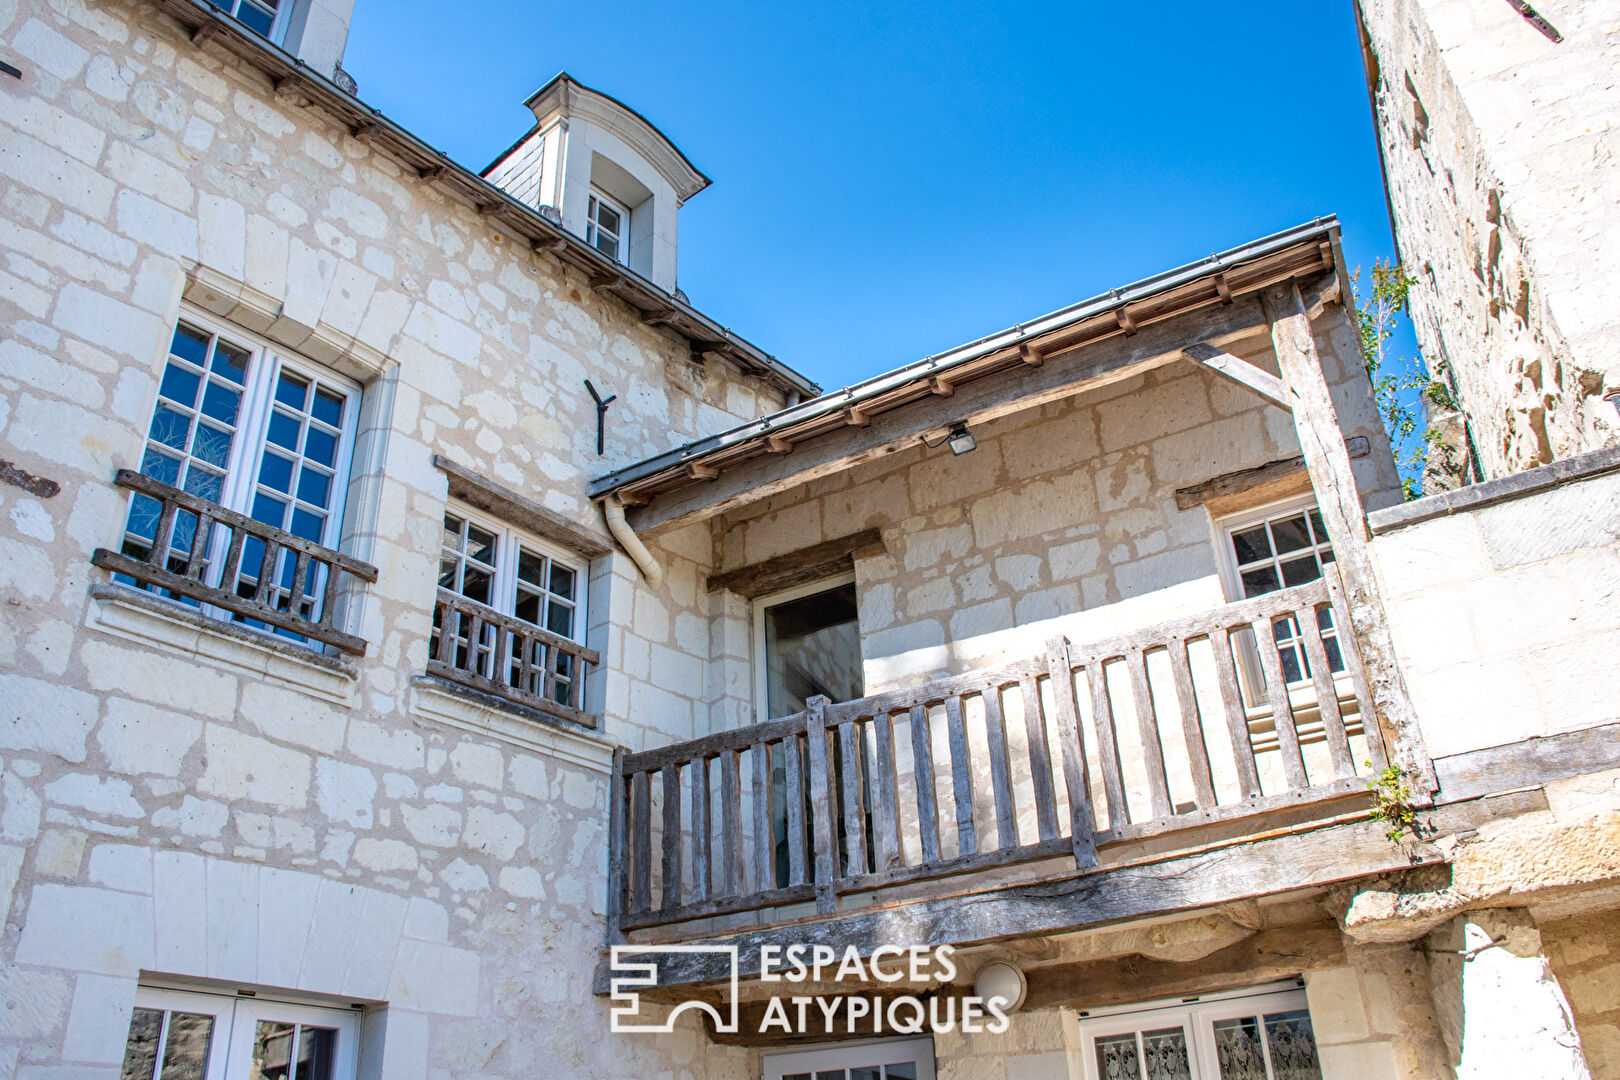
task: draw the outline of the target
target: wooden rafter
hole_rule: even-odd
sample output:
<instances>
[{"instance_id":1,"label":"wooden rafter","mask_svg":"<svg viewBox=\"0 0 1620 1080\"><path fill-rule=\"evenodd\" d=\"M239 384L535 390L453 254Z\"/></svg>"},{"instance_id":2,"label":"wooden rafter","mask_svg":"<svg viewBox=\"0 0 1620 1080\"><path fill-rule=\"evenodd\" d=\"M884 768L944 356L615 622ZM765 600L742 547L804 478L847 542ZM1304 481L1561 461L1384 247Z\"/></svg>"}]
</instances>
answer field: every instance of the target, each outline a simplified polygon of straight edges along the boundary
<instances>
[{"instance_id":1,"label":"wooden rafter","mask_svg":"<svg viewBox=\"0 0 1620 1080\"><path fill-rule=\"evenodd\" d=\"M1292 408L1281 378L1243 359L1207 343L1199 343L1184 349L1183 354L1189 359L1206 367L1230 380L1246 387L1284 409Z\"/></svg>"}]
</instances>

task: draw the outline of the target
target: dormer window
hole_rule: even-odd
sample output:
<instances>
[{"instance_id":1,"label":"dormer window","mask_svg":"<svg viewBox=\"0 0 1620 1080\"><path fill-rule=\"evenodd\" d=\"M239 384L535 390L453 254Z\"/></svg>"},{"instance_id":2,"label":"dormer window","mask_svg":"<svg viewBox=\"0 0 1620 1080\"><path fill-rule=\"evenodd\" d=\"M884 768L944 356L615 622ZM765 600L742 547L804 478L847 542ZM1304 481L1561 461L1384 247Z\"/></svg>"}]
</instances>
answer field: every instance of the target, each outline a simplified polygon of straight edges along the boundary
<instances>
[{"instance_id":1,"label":"dormer window","mask_svg":"<svg viewBox=\"0 0 1620 1080\"><path fill-rule=\"evenodd\" d=\"M288 0L209 0L214 6L252 30L274 41L273 29L278 29L277 24L278 7Z\"/></svg>"},{"instance_id":2,"label":"dormer window","mask_svg":"<svg viewBox=\"0 0 1620 1080\"><path fill-rule=\"evenodd\" d=\"M593 246L611 258L623 262L629 248L629 210L600 192L593 190L589 198L586 240Z\"/></svg>"}]
</instances>

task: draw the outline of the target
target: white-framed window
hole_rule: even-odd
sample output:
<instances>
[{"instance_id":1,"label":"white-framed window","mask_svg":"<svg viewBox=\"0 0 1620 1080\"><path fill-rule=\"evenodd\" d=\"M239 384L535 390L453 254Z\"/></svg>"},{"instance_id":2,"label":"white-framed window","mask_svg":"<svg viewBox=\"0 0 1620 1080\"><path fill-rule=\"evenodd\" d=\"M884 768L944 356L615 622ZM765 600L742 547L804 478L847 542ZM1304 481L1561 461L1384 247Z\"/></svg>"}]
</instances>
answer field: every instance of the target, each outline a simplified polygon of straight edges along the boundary
<instances>
[{"instance_id":1,"label":"white-framed window","mask_svg":"<svg viewBox=\"0 0 1620 1080\"><path fill-rule=\"evenodd\" d=\"M1308 494L1223 517L1217 523L1221 576L1229 600L1241 600L1320 579L1335 556L1314 496ZM1273 625L1285 682L1292 686L1306 682L1311 674L1297 621L1290 617ZM1331 610L1324 609L1316 615L1331 670L1336 676L1345 670ZM1252 643L1246 642L1240 650L1240 674L1246 695L1254 701L1261 696L1258 658Z\"/></svg>"},{"instance_id":2,"label":"white-framed window","mask_svg":"<svg viewBox=\"0 0 1620 1080\"><path fill-rule=\"evenodd\" d=\"M286 16L294 0L208 0L212 5L248 28L280 45L285 33Z\"/></svg>"},{"instance_id":3,"label":"white-framed window","mask_svg":"<svg viewBox=\"0 0 1620 1080\"><path fill-rule=\"evenodd\" d=\"M146 433L139 473L327 548L337 547L361 396L358 383L276 348L265 340L187 310L175 327ZM222 581L226 529L215 526L209 536L197 537L198 516L183 510L176 516L169 569L182 574L194 543L204 544L204 584L252 597L263 562L263 541L247 538L233 582ZM315 619L325 580L325 568L317 566L305 581L304 596L292 601L296 554L283 549L274 568L276 580L268 602ZM132 558L147 558L162 514L159 502L143 494L133 494L126 519L121 551Z\"/></svg>"},{"instance_id":4,"label":"white-framed window","mask_svg":"<svg viewBox=\"0 0 1620 1080\"><path fill-rule=\"evenodd\" d=\"M627 260L630 243L630 212L624 205L593 188L589 196L586 241L611 258L623 262Z\"/></svg>"},{"instance_id":5,"label":"white-framed window","mask_svg":"<svg viewBox=\"0 0 1620 1080\"><path fill-rule=\"evenodd\" d=\"M358 1053L359 1014L354 1010L285 1003L266 999L140 987L137 993L129 1028L120 1080L355 1080Z\"/></svg>"},{"instance_id":6,"label":"white-framed window","mask_svg":"<svg viewBox=\"0 0 1620 1080\"><path fill-rule=\"evenodd\" d=\"M753 605L754 663L756 708L762 721L801 712L810 697L821 694L836 702L864 697L864 679L854 572L846 573L754 599Z\"/></svg>"},{"instance_id":7,"label":"white-framed window","mask_svg":"<svg viewBox=\"0 0 1620 1080\"><path fill-rule=\"evenodd\" d=\"M1161 1003L1084 1012L1079 1020L1085 1080L1320 1080L1322 1073L1305 993L1297 979L1289 983Z\"/></svg>"},{"instance_id":8,"label":"white-framed window","mask_svg":"<svg viewBox=\"0 0 1620 1080\"><path fill-rule=\"evenodd\" d=\"M850 1043L778 1053L767 1053L762 1056L763 1080L936 1080L933 1041L928 1037Z\"/></svg>"},{"instance_id":9,"label":"white-framed window","mask_svg":"<svg viewBox=\"0 0 1620 1080\"><path fill-rule=\"evenodd\" d=\"M521 531L500 525L454 500L446 507L443 528L438 586L501 614L511 616L582 645L586 631L587 562ZM498 636L487 626L474 644L470 639L470 627L463 619L457 626L455 666L536 694L543 683L540 671L530 672L531 686L521 687L522 656L507 656L505 671L496 672ZM571 656L558 650L551 668L552 696L564 704L578 699L571 691L578 676ZM441 617L436 606L429 656L439 655Z\"/></svg>"}]
</instances>

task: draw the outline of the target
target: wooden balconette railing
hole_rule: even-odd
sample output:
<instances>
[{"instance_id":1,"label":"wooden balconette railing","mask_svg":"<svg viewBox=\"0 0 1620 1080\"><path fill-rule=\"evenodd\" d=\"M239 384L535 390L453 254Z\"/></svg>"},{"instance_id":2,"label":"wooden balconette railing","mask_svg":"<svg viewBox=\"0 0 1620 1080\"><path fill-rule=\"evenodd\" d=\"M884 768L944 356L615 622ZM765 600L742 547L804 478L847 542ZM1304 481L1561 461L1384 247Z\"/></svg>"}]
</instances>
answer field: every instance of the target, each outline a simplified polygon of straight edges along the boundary
<instances>
[{"instance_id":1,"label":"wooden balconette railing","mask_svg":"<svg viewBox=\"0 0 1620 1080\"><path fill-rule=\"evenodd\" d=\"M376 567L136 472L122 468L115 476L115 483L159 504L155 532L144 557L103 549L93 552L92 564L150 586L246 620L321 642L357 656L366 653L367 641L333 626L342 573L370 583L378 579Z\"/></svg>"},{"instance_id":2,"label":"wooden balconette railing","mask_svg":"<svg viewBox=\"0 0 1620 1080\"><path fill-rule=\"evenodd\" d=\"M529 622L503 614L442 587L436 599L434 653L428 663L428 673L588 727L597 727L597 718L587 711L584 690L588 669L601 663L599 653Z\"/></svg>"},{"instance_id":3,"label":"wooden balconette railing","mask_svg":"<svg viewBox=\"0 0 1620 1080\"><path fill-rule=\"evenodd\" d=\"M1355 764L1363 756L1382 768L1386 751L1372 717L1370 696L1336 581L1321 580L1075 650L1062 637L1029 661L838 704L819 699L792 716L667 747L616 756L611 810L610 855L615 932L814 900L823 914L837 909L839 896L1070 855L1076 873L1097 866L1097 847L1366 791Z\"/></svg>"}]
</instances>

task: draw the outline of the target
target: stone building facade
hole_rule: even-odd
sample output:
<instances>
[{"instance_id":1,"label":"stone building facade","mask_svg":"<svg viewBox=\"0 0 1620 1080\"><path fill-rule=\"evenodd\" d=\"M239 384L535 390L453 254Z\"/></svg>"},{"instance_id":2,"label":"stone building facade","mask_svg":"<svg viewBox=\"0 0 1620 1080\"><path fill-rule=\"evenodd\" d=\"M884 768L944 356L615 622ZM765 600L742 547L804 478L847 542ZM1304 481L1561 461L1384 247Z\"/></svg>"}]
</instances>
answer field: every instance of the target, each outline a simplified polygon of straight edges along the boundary
<instances>
[{"instance_id":1,"label":"stone building facade","mask_svg":"<svg viewBox=\"0 0 1620 1080\"><path fill-rule=\"evenodd\" d=\"M1604 3L1550 2L1533 5L1501 3L1457 4L1426 0L1357 0L1363 48L1399 255L1412 278L1411 309L1421 351L1436 375L1448 383L1468 416L1475 469L1492 478L1620 441L1620 373L1614 359L1619 328L1611 300L1620 270L1605 236L1620 182L1612 150L1612 131L1620 112L1620 91L1612 64L1617 32L1614 8Z\"/></svg>"},{"instance_id":2,"label":"stone building facade","mask_svg":"<svg viewBox=\"0 0 1620 1080\"><path fill-rule=\"evenodd\" d=\"M1326 219L1239 247L830 395L692 307L678 289L676 211L709 182L646 117L562 75L530 99L538 123L482 174L458 167L356 99L340 77L345 5L163 0L0 0L0 155L0 687L1 1075L37 1080L107 1077L789 1077L1093 1078L1154 1046L1185 1077L1222 1075L1244 1053L1263 1076L1480 1077L1506 1059L1527 1075L1609 1077L1620 1065L1614 982L1620 788L1605 660L1620 637L1616 455L1602 451L1405 506L1348 317L1336 222ZM666 1034L618 1031L610 946L737 946L749 972L760 944L800 939L858 948L957 946L958 973L901 983L930 1002L958 1001L995 962L1014 967L1025 997L1004 1033L949 1027L898 1041L724 1030L681 1001L721 1002L725 980L697 961L661 968L640 1005ZM1410 786L1415 828L1387 841L1366 789L1374 758ZM809 988L824 1001L897 987L871 980ZM744 976L734 1000L754 1019L772 984Z\"/></svg>"}]
</instances>

